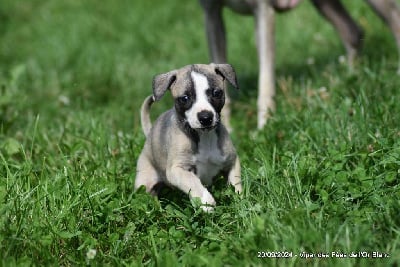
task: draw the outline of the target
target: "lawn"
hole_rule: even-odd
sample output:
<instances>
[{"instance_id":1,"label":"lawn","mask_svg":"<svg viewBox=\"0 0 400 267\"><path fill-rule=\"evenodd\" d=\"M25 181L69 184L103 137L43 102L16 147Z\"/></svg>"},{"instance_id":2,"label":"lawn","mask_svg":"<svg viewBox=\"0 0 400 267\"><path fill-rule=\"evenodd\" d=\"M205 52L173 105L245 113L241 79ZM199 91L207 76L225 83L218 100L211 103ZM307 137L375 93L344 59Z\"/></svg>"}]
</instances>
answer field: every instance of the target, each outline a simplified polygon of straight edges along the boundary
<instances>
[{"instance_id":1,"label":"lawn","mask_svg":"<svg viewBox=\"0 0 400 267\"><path fill-rule=\"evenodd\" d=\"M237 71L240 91L231 90L233 139L241 159L244 191L240 197L219 178L211 190L217 202L215 213L206 214L192 204L185 194L167 189L158 200L142 192L133 192L137 158L144 144L144 136L140 128L139 108L143 99L150 94L153 76L191 63L208 63L208 56L201 10L197 1L162 0L144 1L87 1L3 0L0 7L0 266L67 266L102 265L195 266L400 266L400 80L397 74L398 55L391 33L361 0L348 3L351 12L366 32L363 54L352 73L342 61L344 50L335 32L315 11L307 0L295 11L277 16L276 28L277 34L277 111L262 131L256 131L257 64L252 18L238 16L227 10L226 15L230 62ZM171 95L167 95L154 106L153 117L171 106Z\"/></svg>"}]
</instances>

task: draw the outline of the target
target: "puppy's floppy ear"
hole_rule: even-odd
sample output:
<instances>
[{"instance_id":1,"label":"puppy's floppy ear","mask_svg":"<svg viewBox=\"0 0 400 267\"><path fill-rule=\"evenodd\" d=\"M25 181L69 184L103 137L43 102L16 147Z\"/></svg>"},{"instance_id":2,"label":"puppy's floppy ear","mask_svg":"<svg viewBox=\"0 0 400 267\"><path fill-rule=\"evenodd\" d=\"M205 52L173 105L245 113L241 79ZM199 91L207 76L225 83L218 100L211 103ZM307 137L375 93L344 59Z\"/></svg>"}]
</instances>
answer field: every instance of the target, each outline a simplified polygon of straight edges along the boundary
<instances>
[{"instance_id":1,"label":"puppy's floppy ear","mask_svg":"<svg viewBox=\"0 0 400 267\"><path fill-rule=\"evenodd\" d=\"M166 90L170 88L175 81L177 72L176 70L162 74L156 75L153 79L153 90L154 100L157 101L165 94Z\"/></svg>"},{"instance_id":2,"label":"puppy's floppy ear","mask_svg":"<svg viewBox=\"0 0 400 267\"><path fill-rule=\"evenodd\" d=\"M218 64L212 63L215 69L215 72L221 76L226 79L237 89L239 89L237 82L236 74L233 68L230 64Z\"/></svg>"}]
</instances>

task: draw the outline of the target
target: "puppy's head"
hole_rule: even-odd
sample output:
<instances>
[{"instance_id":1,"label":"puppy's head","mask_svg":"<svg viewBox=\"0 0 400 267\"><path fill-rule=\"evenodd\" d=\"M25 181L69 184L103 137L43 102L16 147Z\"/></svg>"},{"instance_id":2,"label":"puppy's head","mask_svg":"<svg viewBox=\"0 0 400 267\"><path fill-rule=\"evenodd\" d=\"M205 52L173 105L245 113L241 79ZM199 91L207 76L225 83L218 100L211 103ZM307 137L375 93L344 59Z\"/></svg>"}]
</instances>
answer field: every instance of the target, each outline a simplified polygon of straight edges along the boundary
<instances>
[{"instance_id":1,"label":"puppy's head","mask_svg":"<svg viewBox=\"0 0 400 267\"><path fill-rule=\"evenodd\" d=\"M230 64L212 64L207 65L199 64L186 66L180 69L171 71L166 73L155 76L153 83L153 93L155 100L159 100L163 96L167 89L170 89L175 101L175 108L180 121L188 124L190 128L197 130L206 130L213 129L220 121L220 114L225 102L225 86L224 81L226 80L238 89L235 71Z\"/></svg>"}]
</instances>

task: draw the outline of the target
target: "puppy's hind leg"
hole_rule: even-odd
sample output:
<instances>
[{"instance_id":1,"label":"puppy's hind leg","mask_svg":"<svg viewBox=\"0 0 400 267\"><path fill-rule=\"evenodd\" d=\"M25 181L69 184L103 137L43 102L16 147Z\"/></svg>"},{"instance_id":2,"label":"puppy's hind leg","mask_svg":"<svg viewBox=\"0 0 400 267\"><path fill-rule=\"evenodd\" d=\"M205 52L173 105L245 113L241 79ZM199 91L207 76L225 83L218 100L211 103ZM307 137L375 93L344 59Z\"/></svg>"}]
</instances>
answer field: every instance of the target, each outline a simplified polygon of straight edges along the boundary
<instances>
[{"instance_id":1,"label":"puppy's hind leg","mask_svg":"<svg viewBox=\"0 0 400 267\"><path fill-rule=\"evenodd\" d=\"M158 188L156 185L160 183L161 181L156 170L155 169L147 158L147 157L142 154L141 154L138 160L137 164L137 168L134 188L137 190L142 186L146 187L146 192L150 193L154 196L158 195Z\"/></svg>"}]
</instances>

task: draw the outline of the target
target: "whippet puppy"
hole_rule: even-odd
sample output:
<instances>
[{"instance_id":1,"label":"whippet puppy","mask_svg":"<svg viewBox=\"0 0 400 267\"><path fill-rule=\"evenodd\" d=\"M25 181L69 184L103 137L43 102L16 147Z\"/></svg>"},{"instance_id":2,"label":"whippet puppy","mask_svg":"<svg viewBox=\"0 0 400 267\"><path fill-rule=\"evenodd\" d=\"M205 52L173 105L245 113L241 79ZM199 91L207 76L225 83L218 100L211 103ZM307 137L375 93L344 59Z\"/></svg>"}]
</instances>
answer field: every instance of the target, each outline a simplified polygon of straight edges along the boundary
<instances>
[{"instance_id":1,"label":"whippet puppy","mask_svg":"<svg viewBox=\"0 0 400 267\"><path fill-rule=\"evenodd\" d=\"M255 18L255 31L259 62L258 99L258 129L263 128L270 115L270 111L275 111L275 104L274 100L275 90L274 63L275 54L274 39L274 17L275 11L285 11L294 8L301 0L199 0L205 12L205 23L209 49L212 61L218 63L223 63L227 61L225 31L222 15L222 8L226 6L239 13L247 15L253 15ZM363 36L363 31L351 17L342 4L340 0L311 0L316 8L335 28L338 32L346 49L349 65L352 66L354 59L361 47ZM400 53L400 11L395 0L365 0L390 28L395 38ZM230 116L229 103L229 98L226 94L226 105L223 112L226 119L226 126Z\"/></svg>"},{"instance_id":2,"label":"whippet puppy","mask_svg":"<svg viewBox=\"0 0 400 267\"><path fill-rule=\"evenodd\" d=\"M211 185L214 178L220 174L227 178L228 182L234 186L236 192L240 193L242 189L240 174L240 162L228 133L226 129L220 120L220 113L225 103L225 80L236 88L238 87L234 69L228 64L195 64L155 76L153 80L153 95L146 98L142 105L141 112L141 124L146 137L146 142L137 162L137 171L135 183L135 190L144 185L147 191L154 195L158 194L158 184L162 183L181 190L189 195L191 199L199 197L204 211L212 211L216 202L206 187ZM149 113L150 107L154 101L159 100L163 95L169 88L174 100L174 107L160 115L152 127Z\"/></svg>"}]
</instances>

